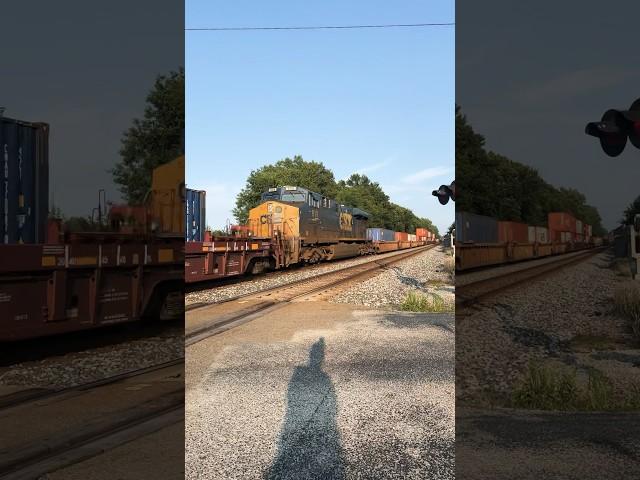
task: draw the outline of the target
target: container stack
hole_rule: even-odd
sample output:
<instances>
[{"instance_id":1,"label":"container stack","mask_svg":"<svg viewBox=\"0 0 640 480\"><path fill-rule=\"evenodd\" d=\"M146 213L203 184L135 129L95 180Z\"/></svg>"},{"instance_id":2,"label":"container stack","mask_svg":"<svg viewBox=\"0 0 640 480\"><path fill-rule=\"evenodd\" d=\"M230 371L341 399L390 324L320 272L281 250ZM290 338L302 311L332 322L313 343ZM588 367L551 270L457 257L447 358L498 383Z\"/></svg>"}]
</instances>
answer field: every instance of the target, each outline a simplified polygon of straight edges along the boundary
<instances>
[{"instance_id":1,"label":"container stack","mask_svg":"<svg viewBox=\"0 0 640 480\"><path fill-rule=\"evenodd\" d=\"M528 243L529 239L528 234L528 226L525 224L517 222L505 221L498 221L498 242L501 243L513 242L520 243Z\"/></svg>"},{"instance_id":2,"label":"container stack","mask_svg":"<svg viewBox=\"0 0 640 480\"><path fill-rule=\"evenodd\" d=\"M550 212L548 215L548 223L550 239L552 241L564 243L572 242L576 240L576 235L577 219L570 214L565 212ZM580 221L580 232L582 232L582 226Z\"/></svg>"},{"instance_id":3,"label":"container stack","mask_svg":"<svg viewBox=\"0 0 640 480\"><path fill-rule=\"evenodd\" d=\"M494 244L498 243L498 224L497 220L491 217L474 214L466 212L456 212L456 241L463 243L473 243Z\"/></svg>"},{"instance_id":4,"label":"container stack","mask_svg":"<svg viewBox=\"0 0 640 480\"><path fill-rule=\"evenodd\" d=\"M188 242L194 241L199 242L205 241L204 236L206 228L206 192L201 190L186 189L185 214L185 224L186 228L185 235L185 240Z\"/></svg>"},{"instance_id":5,"label":"container stack","mask_svg":"<svg viewBox=\"0 0 640 480\"><path fill-rule=\"evenodd\" d=\"M367 228L366 234L368 240L372 241L381 242L391 242L395 241L395 231L381 228Z\"/></svg>"},{"instance_id":6,"label":"container stack","mask_svg":"<svg viewBox=\"0 0 640 480\"><path fill-rule=\"evenodd\" d=\"M0 158L0 216L0 243L6 244L35 243L44 243L47 236L48 203L49 199L48 156L48 148L49 128L48 124L27 122L0 116L0 150L3 154Z\"/></svg>"}]
</instances>

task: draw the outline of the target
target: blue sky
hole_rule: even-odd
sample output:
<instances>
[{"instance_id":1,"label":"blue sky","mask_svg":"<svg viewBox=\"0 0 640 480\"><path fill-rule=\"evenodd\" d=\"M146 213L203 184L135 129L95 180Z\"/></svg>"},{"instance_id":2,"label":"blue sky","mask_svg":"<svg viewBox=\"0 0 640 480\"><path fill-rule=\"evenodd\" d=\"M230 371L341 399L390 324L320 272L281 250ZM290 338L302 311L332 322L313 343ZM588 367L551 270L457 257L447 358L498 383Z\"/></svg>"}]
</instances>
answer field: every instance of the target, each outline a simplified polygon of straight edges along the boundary
<instances>
[{"instance_id":1,"label":"blue sky","mask_svg":"<svg viewBox=\"0 0 640 480\"><path fill-rule=\"evenodd\" d=\"M411 209L419 216L429 217L443 232L454 220L454 205L441 206L430 191L454 179L455 26L442 26L425 28L297 31L185 32L187 187L207 191L207 223L214 228L223 227L228 220L235 223L231 212L235 199L251 170L297 154L308 160L322 161L341 180L358 171L379 182L392 201ZM209 27L328 25L447 22L455 21L454 1L365 1L282 2L186 0L186 27Z\"/></svg>"}]
</instances>

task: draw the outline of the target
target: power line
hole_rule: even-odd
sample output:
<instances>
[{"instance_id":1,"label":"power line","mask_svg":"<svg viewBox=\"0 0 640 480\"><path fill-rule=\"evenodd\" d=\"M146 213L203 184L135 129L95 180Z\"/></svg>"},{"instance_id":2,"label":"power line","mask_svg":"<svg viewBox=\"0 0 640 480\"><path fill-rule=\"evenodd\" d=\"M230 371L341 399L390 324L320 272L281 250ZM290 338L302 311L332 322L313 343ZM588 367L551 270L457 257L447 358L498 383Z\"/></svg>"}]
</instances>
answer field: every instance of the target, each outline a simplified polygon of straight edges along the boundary
<instances>
[{"instance_id":1,"label":"power line","mask_svg":"<svg viewBox=\"0 0 640 480\"><path fill-rule=\"evenodd\" d=\"M279 27L211 27L185 28L185 31L234 31L279 30L311 30L334 29L361 29L384 28L414 28L421 27L444 26L451 26L455 25L455 22L449 22L445 23L427 23L405 24L391 24L369 25L349 25L327 26L301 26Z\"/></svg>"}]
</instances>

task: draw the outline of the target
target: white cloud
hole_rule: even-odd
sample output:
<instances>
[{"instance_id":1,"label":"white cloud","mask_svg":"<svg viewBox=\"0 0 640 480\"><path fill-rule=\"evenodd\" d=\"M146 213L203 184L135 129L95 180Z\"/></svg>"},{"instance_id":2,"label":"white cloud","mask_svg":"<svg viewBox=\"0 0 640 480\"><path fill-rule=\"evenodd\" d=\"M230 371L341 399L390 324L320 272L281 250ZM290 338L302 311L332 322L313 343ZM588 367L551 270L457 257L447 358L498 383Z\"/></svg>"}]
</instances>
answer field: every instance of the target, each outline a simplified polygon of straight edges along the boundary
<instances>
[{"instance_id":1,"label":"white cloud","mask_svg":"<svg viewBox=\"0 0 640 480\"><path fill-rule=\"evenodd\" d=\"M450 166L439 166L427 168L409 175L402 178L401 183L411 185L417 184L424 181L443 176L454 172L454 168Z\"/></svg>"},{"instance_id":2,"label":"white cloud","mask_svg":"<svg viewBox=\"0 0 640 480\"><path fill-rule=\"evenodd\" d=\"M379 170L383 168L391 163L391 160L386 160L382 162L381 162L365 167L359 169L354 172L360 174L370 173Z\"/></svg>"}]
</instances>

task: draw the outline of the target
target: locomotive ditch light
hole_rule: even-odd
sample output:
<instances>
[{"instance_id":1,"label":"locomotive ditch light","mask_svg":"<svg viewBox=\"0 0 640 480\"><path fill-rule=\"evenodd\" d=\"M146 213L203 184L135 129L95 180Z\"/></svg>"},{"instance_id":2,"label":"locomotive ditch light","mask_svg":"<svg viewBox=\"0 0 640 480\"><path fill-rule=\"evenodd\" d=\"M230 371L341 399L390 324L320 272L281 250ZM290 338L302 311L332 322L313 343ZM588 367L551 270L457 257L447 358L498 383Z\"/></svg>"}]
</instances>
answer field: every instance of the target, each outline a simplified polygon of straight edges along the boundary
<instances>
[{"instance_id":1,"label":"locomotive ditch light","mask_svg":"<svg viewBox=\"0 0 640 480\"><path fill-rule=\"evenodd\" d=\"M591 122L586 125L585 134L598 138L604 152L611 157L615 157L621 154L624 150L628 138L636 148L640 148L640 99L637 99L628 110L622 110L610 109L606 111L599 122Z\"/></svg>"}]
</instances>

